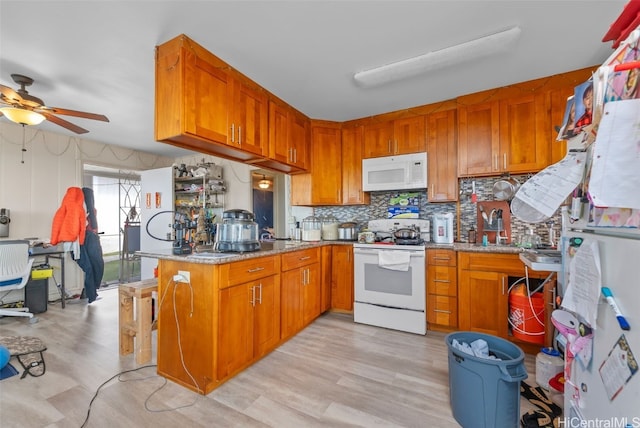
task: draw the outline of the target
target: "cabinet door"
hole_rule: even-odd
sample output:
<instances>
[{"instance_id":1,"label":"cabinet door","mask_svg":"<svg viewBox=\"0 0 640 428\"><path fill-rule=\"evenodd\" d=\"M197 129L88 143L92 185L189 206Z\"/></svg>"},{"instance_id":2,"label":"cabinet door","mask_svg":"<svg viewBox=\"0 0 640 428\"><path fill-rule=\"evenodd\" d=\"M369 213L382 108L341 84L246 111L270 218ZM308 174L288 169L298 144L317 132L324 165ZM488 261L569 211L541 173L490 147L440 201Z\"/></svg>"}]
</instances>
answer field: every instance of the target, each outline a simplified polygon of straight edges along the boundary
<instances>
[{"instance_id":1,"label":"cabinet door","mask_svg":"<svg viewBox=\"0 0 640 428\"><path fill-rule=\"evenodd\" d=\"M230 287L219 291L220 312L218 325L225 328L218 328L218 348L217 375L219 380L223 379L245 366L253 359L253 300L254 282Z\"/></svg>"},{"instance_id":2,"label":"cabinet door","mask_svg":"<svg viewBox=\"0 0 640 428\"><path fill-rule=\"evenodd\" d=\"M203 59L195 56L189 56L190 60L186 61L185 78L185 107L186 111L184 115L185 124L185 131L194 135L225 144L229 142L229 111L232 101L232 90L231 79L226 72L210 64Z\"/></svg>"},{"instance_id":3,"label":"cabinet door","mask_svg":"<svg viewBox=\"0 0 640 428\"><path fill-rule=\"evenodd\" d=\"M321 314L321 302L322 298L321 294L320 271L320 267L319 263L315 263L302 268L302 299L303 303L302 318L302 326L306 326Z\"/></svg>"},{"instance_id":4,"label":"cabinet door","mask_svg":"<svg viewBox=\"0 0 640 428\"><path fill-rule=\"evenodd\" d=\"M311 188L312 200L315 205L341 205L342 169L342 164L341 153L342 149L341 136L341 132L338 126L334 127L314 126L311 131L312 186Z\"/></svg>"},{"instance_id":5,"label":"cabinet door","mask_svg":"<svg viewBox=\"0 0 640 428\"><path fill-rule=\"evenodd\" d=\"M303 115L293 110L290 110L289 115L289 145L291 152L290 164L305 170L309 168L309 159L310 121Z\"/></svg>"},{"instance_id":6,"label":"cabinet door","mask_svg":"<svg viewBox=\"0 0 640 428\"><path fill-rule=\"evenodd\" d=\"M266 156L268 153L268 100L266 95L262 92L251 88L241 82L235 81L232 130L233 132L230 144L238 147L247 152L253 153L260 156Z\"/></svg>"},{"instance_id":7,"label":"cabinet door","mask_svg":"<svg viewBox=\"0 0 640 428\"><path fill-rule=\"evenodd\" d=\"M332 263L332 248L335 246L323 246L321 249L320 275L321 289L321 304L320 308L322 314L331 308L331 285Z\"/></svg>"},{"instance_id":8,"label":"cabinet door","mask_svg":"<svg viewBox=\"0 0 640 428\"><path fill-rule=\"evenodd\" d=\"M461 270L459 277L458 304L459 326L460 330L467 330L485 333L508 339L508 275L497 272Z\"/></svg>"},{"instance_id":9,"label":"cabinet door","mask_svg":"<svg viewBox=\"0 0 640 428\"><path fill-rule=\"evenodd\" d=\"M429 202L457 201L458 197L457 159L456 110L451 110L429 114L427 118L428 190L428 198Z\"/></svg>"},{"instance_id":10,"label":"cabinet door","mask_svg":"<svg viewBox=\"0 0 640 428\"><path fill-rule=\"evenodd\" d=\"M284 272L281 275L282 280L281 285L281 339L286 339L292 336L302 328L302 301L301 297L302 279L302 267Z\"/></svg>"},{"instance_id":11,"label":"cabinet door","mask_svg":"<svg viewBox=\"0 0 640 428\"><path fill-rule=\"evenodd\" d=\"M288 116L289 108L272 101L269 101L269 157L274 160L288 164L290 160L291 153L289 149L289 120Z\"/></svg>"},{"instance_id":12,"label":"cabinet door","mask_svg":"<svg viewBox=\"0 0 640 428\"><path fill-rule=\"evenodd\" d=\"M335 245L332 249L332 267L331 290L331 305L332 309L347 311L353 311L354 298L353 247L346 245Z\"/></svg>"},{"instance_id":13,"label":"cabinet door","mask_svg":"<svg viewBox=\"0 0 640 428\"><path fill-rule=\"evenodd\" d=\"M427 320L430 328L435 329L439 326L446 328L448 330L457 328L458 324L457 307L458 301L456 297L428 294L427 301Z\"/></svg>"},{"instance_id":14,"label":"cabinet door","mask_svg":"<svg viewBox=\"0 0 640 428\"><path fill-rule=\"evenodd\" d=\"M254 357L260 357L264 355L274 348L280 342L280 279L279 275L275 275L256 281L255 298L256 302L254 310Z\"/></svg>"},{"instance_id":15,"label":"cabinet door","mask_svg":"<svg viewBox=\"0 0 640 428\"><path fill-rule=\"evenodd\" d=\"M500 171L506 171L513 173L536 172L546 167L549 163L550 143L550 132L551 128L549 114L549 104L550 94L539 94L500 101L500 152L498 158Z\"/></svg>"},{"instance_id":16,"label":"cabinet door","mask_svg":"<svg viewBox=\"0 0 640 428\"><path fill-rule=\"evenodd\" d=\"M458 112L458 176L488 175L499 171L497 159L500 143L500 110L498 102L485 103L459 107Z\"/></svg>"},{"instance_id":17,"label":"cabinet door","mask_svg":"<svg viewBox=\"0 0 640 428\"><path fill-rule=\"evenodd\" d=\"M362 189L362 170L363 148L363 126L356 126L358 127L342 128L342 205L369 204L370 198L369 193L365 193Z\"/></svg>"},{"instance_id":18,"label":"cabinet door","mask_svg":"<svg viewBox=\"0 0 640 428\"><path fill-rule=\"evenodd\" d=\"M393 138L394 129L392 120L388 122L385 122L365 125L363 130L364 152L364 158L370 158L386 156L393 154L394 145Z\"/></svg>"},{"instance_id":19,"label":"cabinet door","mask_svg":"<svg viewBox=\"0 0 640 428\"><path fill-rule=\"evenodd\" d=\"M426 150L426 123L425 116L417 116L408 118L398 119L393 122L393 135L394 143L392 147L392 154L405 154L423 152Z\"/></svg>"}]
</instances>

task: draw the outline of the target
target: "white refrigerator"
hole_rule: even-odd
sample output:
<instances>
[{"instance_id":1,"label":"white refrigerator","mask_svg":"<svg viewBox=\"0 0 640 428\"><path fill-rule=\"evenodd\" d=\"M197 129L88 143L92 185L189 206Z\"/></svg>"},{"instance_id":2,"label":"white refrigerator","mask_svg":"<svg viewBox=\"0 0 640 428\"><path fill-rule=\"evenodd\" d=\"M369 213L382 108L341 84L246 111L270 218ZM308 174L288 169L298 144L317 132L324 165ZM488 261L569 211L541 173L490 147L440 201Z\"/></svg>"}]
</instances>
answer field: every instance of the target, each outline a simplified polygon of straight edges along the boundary
<instances>
[{"instance_id":1,"label":"white refrigerator","mask_svg":"<svg viewBox=\"0 0 640 428\"><path fill-rule=\"evenodd\" d=\"M599 229L575 224L565 232L562 238L563 263L562 288L563 301L561 306L563 310L569 308L578 321L592 328L590 341L588 330L574 338L576 358L569 359L565 350L565 380L564 413L567 426L640 426L640 374L637 369L640 356L640 235L637 230L613 228ZM616 311L603 295L601 287L608 287L612 293L617 309L629 326L628 331L618 319Z\"/></svg>"},{"instance_id":2,"label":"white refrigerator","mask_svg":"<svg viewBox=\"0 0 640 428\"><path fill-rule=\"evenodd\" d=\"M172 239L174 214L174 171L172 166L157 169L142 171L140 189L141 209L140 251L171 251L173 243ZM157 265L157 259L153 258L141 257L141 279L149 279L154 277L154 269Z\"/></svg>"}]
</instances>

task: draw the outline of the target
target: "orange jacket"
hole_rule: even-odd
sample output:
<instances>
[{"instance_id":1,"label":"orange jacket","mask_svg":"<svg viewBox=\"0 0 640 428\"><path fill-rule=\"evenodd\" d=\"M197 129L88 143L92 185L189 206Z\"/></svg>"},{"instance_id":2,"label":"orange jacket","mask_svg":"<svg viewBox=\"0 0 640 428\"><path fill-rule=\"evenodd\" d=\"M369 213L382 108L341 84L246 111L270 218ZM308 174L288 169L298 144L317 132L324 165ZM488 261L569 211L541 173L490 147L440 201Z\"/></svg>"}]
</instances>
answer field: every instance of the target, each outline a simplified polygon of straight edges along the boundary
<instances>
[{"instance_id":1,"label":"orange jacket","mask_svg":"<svg viewBox=\"0 0 640 428\"><path fill-rule=\"evenodd\" d=\"M61 206L56 212L53 219L51 237L51 244L56 245L60 242L73 242L78 240L80 245L84 244L86 228L86 212L84 206L84 196L81 188L77 187L70 187L63 198Z\"/></svg>"}]
</instances>

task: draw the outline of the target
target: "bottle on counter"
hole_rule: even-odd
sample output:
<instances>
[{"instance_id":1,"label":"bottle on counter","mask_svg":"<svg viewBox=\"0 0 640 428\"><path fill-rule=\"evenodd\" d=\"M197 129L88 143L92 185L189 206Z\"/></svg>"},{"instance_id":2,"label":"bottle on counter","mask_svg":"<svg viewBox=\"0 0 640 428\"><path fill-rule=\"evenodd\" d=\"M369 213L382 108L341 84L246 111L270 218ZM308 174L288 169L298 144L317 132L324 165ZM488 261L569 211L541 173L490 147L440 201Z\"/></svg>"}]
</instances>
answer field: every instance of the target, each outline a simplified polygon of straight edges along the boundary
<instances>
[{"instance_id":1,"label":"bottle on counter","mask_svg":"<svg viewBox=\"0 0 640 428\"><path fill-rule=\"evenodd\" d=\"M468 242L474 244L476 243L476 232L475 228L471 227L469 230L468 235Z\"/></svg>"},{"instance_id":2,"label":"bottle on counter","mask_svg":"<svg viewBox=\"0 0 640 428\"><path fill-rule=\"evenodd\" d=\"M486 247L487 245L488 247L488 235L486 234L484 234L482 240L482 246Z\"/></svg>"}]
</instances>

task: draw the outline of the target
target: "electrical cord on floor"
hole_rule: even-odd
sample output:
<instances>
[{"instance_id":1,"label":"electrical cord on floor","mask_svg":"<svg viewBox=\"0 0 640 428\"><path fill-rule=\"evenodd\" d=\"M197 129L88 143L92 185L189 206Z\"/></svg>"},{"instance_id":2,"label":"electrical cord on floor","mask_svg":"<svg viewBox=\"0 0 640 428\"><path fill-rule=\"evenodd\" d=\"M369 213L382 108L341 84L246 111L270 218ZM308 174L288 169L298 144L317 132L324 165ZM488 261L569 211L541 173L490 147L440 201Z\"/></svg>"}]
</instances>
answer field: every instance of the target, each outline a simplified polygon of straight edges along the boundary
<instances>
[{"instance_id":1,"label":"electrical cord on floor","mask_svg":"<svg viewBox=\"0 0 640 428\"><path fill-rule=\"evenodd\" d=\"M160 377L163 379L163 383L157 388L145 399L144 406L148 412L159 413L178 410L184 408L190 407L196 404L200 396L196 394L196 398L191 403L170 408L160 409L153 409L149 407L149 402L153 396L164 388L167 384L167 378L157 375L136 379L126 379L128 380L117 379L121 382L140 381ZM89 404L86 416L81 426L81 428L85 427L89 419L93 402L95 401L101 389L111 381L116 378L118 378L124 374L138 371L147 368L157 367L156 364L142 366L134 369L132 369L123 371L116 374L101 384L97 389Z\"/></svg>"}]
</instances>

